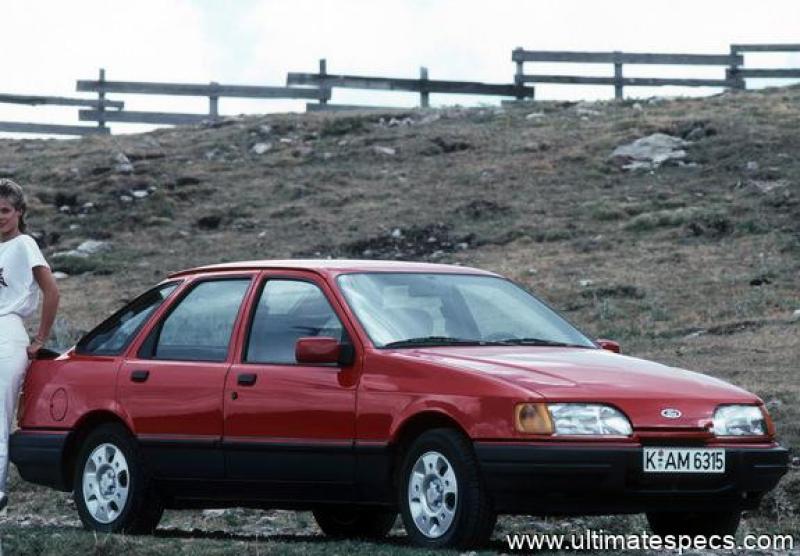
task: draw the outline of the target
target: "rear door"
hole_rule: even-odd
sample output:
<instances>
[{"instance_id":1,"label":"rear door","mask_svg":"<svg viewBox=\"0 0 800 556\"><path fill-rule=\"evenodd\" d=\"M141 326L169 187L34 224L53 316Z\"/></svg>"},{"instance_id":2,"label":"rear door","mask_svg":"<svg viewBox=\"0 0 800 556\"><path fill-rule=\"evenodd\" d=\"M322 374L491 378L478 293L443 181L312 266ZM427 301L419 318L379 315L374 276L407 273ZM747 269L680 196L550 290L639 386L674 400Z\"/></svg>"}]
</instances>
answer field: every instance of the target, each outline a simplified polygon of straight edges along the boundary
<instances>
[{"instance_id":1,"label":"rear door","mask_svg":"<svg viewBox=\"0 0 800 556\"><path fill-rule=\"evenodd\" d=\"M187 285L123 363L117 375L117 399L133 424L134 430L148 460L158 477L187 479L198 478L222 478L224 474L224 460L220 445L223 428L223 413L222 398L226 374L231 364L231 347L243 303L255 273L202 277Z\"/></svg>"},{"instance_id":2,"label":"rear door","mask_svg":"<svg viewBox=\"0 0 800 556\"><path fill-rule=\"evenodd\" d=\"M256 291L246 324L241 356L228 375L224 398L225 416L224 441L228 479L258 483L249 493L262 498L304 500L348 500L352 495L354 476L354 455L353 451L358 363L344 368L333 364L310 365L296 363L295 344L300 337L327 336L348 344L353 336L346 326L334 299L323 280L310 273L285 271L264 274Z\"/></svg>"}]
</instances>

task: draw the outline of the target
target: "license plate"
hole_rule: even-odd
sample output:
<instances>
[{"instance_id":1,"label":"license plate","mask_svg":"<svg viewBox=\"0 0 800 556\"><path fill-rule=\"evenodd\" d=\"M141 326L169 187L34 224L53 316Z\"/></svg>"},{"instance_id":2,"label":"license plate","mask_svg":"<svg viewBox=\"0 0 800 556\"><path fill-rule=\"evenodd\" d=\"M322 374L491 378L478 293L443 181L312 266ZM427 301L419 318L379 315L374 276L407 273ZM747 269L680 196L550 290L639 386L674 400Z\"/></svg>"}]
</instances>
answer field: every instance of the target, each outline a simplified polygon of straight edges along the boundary
<instances>
[{"instance_id":1,"label":"license plate","mask_svg":"<svg viewBox=\"0 0 800 556\"><path fill-rule=\"evenodd\" d=\"M643 448L643 464L644 472L651 473L725 473L725 450L718 448Z\"/></svg>"}]
</instances>

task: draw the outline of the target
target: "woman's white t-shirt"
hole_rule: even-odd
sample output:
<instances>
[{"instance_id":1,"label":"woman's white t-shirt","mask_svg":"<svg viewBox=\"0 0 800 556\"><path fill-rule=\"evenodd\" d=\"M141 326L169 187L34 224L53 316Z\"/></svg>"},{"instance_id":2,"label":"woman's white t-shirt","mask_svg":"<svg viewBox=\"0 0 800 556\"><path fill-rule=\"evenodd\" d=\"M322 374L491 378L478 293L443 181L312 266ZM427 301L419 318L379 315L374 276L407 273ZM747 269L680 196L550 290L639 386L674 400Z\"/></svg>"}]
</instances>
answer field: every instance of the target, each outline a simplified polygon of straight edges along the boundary
<instances>
[{"instance_id":1,"label":"woman's white t-shirt","mask_svg":"<svg viewBox=\"0 0 800 556\"><path fill-rule=\"evenodd\" d=\"M42 254L35 240L27 235L21 235L0 243L0 316L11 314L16 314L24 319L34 313L38 305L39 299L39 287L33 275L33 268L40 266L49 267Z\"/></svg>"}]
</instances>

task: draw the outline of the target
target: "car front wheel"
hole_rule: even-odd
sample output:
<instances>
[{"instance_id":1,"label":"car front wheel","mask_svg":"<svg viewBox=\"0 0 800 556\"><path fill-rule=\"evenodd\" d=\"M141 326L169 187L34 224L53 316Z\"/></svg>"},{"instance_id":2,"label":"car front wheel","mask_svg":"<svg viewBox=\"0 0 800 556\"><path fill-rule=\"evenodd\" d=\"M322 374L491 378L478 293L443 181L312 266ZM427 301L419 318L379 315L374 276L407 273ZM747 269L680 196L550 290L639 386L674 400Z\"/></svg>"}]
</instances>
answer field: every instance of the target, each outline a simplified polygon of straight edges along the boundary
<instances>
[{"instance_id":1,"label":"car front wheel","mask_svg":"<svg viewBox=\"0 0 800 556\"><path fill-rule=\"evenodd\" d=\"M155 529L163 513L163 507L157 497L134 440L120 424L106 424L98 427L89 434L82 444L76 462L73 494L81 520L86 528L108 533L149 533Z\"/></svg>"},{"instance_id":2,"label":"car front wheel","mask_svg":"<svg viewBox=\"0 0 800 556\"><path fill-rule=\"evenodd\" d=\"M705 536L718 535L735 535L742 513L736 509L731 511L674 513L670 512L650 512L646 514L651 530L660 536L671 535L701 535Z\"/></svg>"},{"instance_id":3,"label":"car front wheel","mask_svg":"<svg viewBox=\"0 0 800 556\"><path fill-rule=\"evenodd\" d=\"M399 496L405 528L410 539L417 545L433 548L447 547L468 548L480 545L486 542L492 533L496 518L480 476L478 464L469 441L460 433L451 429L434 429L424 433L413 442L406 453L400 471L401 475Z\"/></svg>"}]
</instances>

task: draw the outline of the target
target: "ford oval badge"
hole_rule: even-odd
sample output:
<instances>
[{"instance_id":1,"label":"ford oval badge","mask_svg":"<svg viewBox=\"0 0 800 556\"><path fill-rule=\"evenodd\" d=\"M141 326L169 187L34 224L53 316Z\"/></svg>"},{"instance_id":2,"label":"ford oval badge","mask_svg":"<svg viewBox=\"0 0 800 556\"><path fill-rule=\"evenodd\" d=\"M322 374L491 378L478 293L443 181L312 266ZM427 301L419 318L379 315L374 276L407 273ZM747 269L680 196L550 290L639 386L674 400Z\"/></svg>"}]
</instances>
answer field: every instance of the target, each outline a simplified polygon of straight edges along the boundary
<instances>
[{"instance_id":1,"label":"ford oval badge","mask_svg":"<svg viewBox=\"0 0 800 556\"><path fill-rule=\"evenodd\" d=\"M681 411L673 408L666 408L661 411L661 415L666 418L671 419L676 419L681 417L682 415Z\"/></svg>"}]
</instances>

